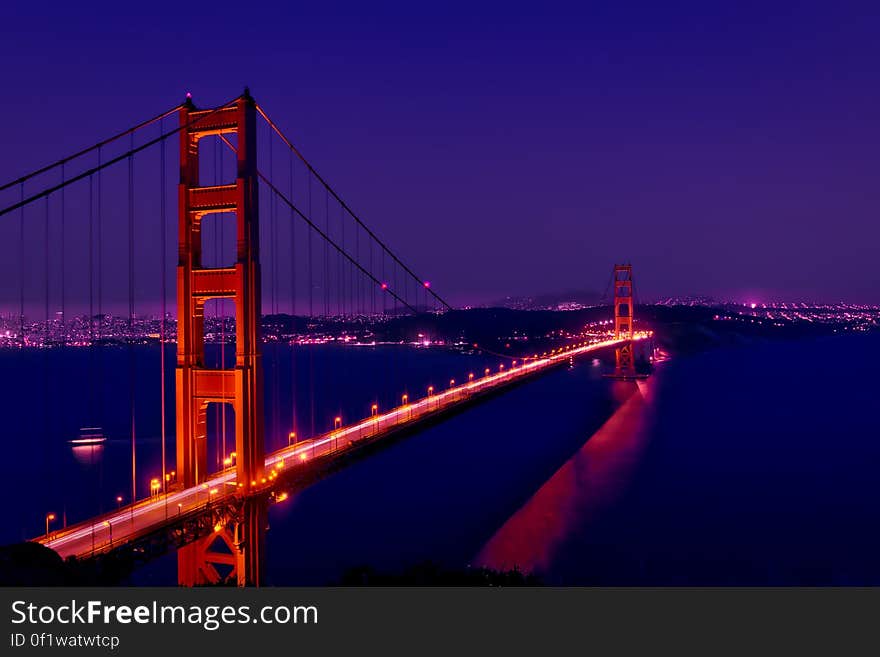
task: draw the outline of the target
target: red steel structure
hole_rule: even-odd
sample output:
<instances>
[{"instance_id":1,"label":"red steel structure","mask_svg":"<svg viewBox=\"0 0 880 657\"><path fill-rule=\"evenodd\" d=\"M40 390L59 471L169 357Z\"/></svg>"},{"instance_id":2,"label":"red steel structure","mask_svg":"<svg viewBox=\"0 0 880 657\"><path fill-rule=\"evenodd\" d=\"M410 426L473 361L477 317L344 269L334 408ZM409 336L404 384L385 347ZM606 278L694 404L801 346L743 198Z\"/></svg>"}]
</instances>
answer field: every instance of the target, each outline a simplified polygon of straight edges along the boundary
<instances>
[{"instance_id":1,"label":"red steel structure","mask_svg":"<svg viewBox=\"0 0 880 657\"><path fill-rule=\"evenodd\" d=\"M235 464L238 482L245 487L263 481L265 456L260 323L261 310L260 285L258 187L256 148L256 104L247 91L231 105L217 110L197 110L189 99L180 109L179 259L177 271L178 337L176 376L176 448L178 481L186 489L200 484L208 478L206 424L208 403L232 404L235 416ZM211 299L233 299L235 306L236 332L235 369L214 369L206 367L204 336L204 304ZM255 512L244 519L230 519L235 547L228 556L239 584L259 585L261 570L259 551L255 548L264 528L265 514ZM234 183L209 186L199 185L199 149L202 138L234 135L237 158L237 174ZM234 217L237 227L237 253L233 267L203 268L202 220L208 214L218 214L221 222ZM216 571L211 565L217 558L211 547L216 537L211 536L182 548L178 554L178 578L182 585L213 583ZM217 529L222 538L231 539L229 526Z\"/></svg>"},{"instance_id":2,"label":"red steel structure","mask_svg":"<svg viewBox=\"0 0 880 657\"><path fill-rule=\"evenodd\" d=\"M614 317L615 339L628 340L616 348L616 366L615 377L635 377L635 365L633 339L633 279L632 266L628 264L614 265L613 281L614 285Z\"/></svg>"},{"instance_id":3,"label":"red steel structure","mask_svg":"<svg viewBox=\"0 0 880 657\"><path fill-rule=\"evenodd\" d=\"M180 108L181 133L180 142L178 306L178 342L176 375L177 475L184 488L196 485L207 479L206 410L208 403L232 404L235 414L236 467L238 482L250 482L263 477L264 454L262 377L261 373L259 228L256 153L256 107L252 98L246 93L232 105L219 110L197 111L189 101ZM204 306L210 299L232 299L235 304L236 334L236 360L234 369L224 370L207 368L205 362L204 329ZM200 186L199 181L199 144L204 137L231 134L237 137L237 176L234 183L214 186ZM233 267L203 268L201 226L204 216L214 213L234 217L237 225L237 257Z\"/></svg>"}]
</instances>

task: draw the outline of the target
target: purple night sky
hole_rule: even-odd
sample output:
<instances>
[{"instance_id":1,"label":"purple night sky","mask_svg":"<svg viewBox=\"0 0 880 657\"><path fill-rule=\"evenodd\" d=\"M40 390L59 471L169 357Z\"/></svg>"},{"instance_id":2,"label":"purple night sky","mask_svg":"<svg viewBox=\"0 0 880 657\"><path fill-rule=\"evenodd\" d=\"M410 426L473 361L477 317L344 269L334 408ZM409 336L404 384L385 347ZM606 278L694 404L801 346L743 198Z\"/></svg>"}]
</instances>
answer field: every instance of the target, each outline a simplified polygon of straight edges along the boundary
<instances>
[{"instance_id":1,"label":"purple night sky","mask_svg":"<svg viewBox=\"0 0 880 657\"><path fill-rule=\"evenodd\" d=\"M878 167L880 86L880 9L868 3L706 3L608 2L604 8L536 2L526 11L509 2L493 7L479 3L237 3L215 13L224 3L26 3L12 0L4 5L0 51L4 133L0 180L4 182L172 106L189 90L198 104L209 106L234 97L246 86L373 229L455 304L484 302L506 296L589 288L602 292L614 261L632 261L642 297L701 293L726 298L880 302L880 274L875 266L880 240Z\"/></svg>"}]
</instances>

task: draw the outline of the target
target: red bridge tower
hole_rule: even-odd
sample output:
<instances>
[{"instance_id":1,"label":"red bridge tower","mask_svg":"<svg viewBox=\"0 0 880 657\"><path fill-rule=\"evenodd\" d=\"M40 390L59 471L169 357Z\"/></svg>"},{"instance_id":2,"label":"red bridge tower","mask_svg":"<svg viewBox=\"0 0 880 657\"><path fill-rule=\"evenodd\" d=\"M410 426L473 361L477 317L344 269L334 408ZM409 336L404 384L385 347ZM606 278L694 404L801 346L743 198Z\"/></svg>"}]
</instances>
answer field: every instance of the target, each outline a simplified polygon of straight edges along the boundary
<instances>
[{"instance_id":1,"label":"red bridge tower","mask_svg":"<svg viewBox=\"0 0 880 657\"><path fill-rule=\"evenodd\" d=\"M627 341L616 349L616 363L615 378L632 378L636 377L633 341L633 283L632 266L628 264L614 265L614 316L615 338Z\"/></svg>"},{"instance_id":2,"label":"red bridge tower","mask_svg":"<svg viewBox=\"0 0 880 657\"><path fill-rule=\"evenodd\" d=\"M262 479L265 459L260 323L261 316L257 164L256 157L256 104L247 91L232 104L222 109L199 111L188 99L180 110L179 260L177 269L178 335L176 378L176 449L178 482L188 489L207 480L206 411L209 403L232 404L235 416L236 481L245 486ZM217 561L228 563L239 585L259 585L261 578L261 545L266 513L247 513L241 518L228 518L218 524L220 536L226 544L226 555L213 551L217 536L211 536L181 548L178 553L178 578L180 585L199 585L217 580ZM236 334L236 357L234 369L225 370L206 368L204 337L204 305L210 299L233 299L235 304ZM203 187L199 180L199 147L203 137L233 135L237 156L237 176L233 183ZM220 220L235 219L237 228L237 253L233 266L206 269L202 263L202 219L209 214L220 214Z\"/></svg>"},{"instance_id":3,"label":"red bridge tower","mask_svg":"<svg viewBox=\"0 0 880 657\"><path fill-rule=\"evenodd\" d=\"M209 403L230 404L234 407L237 480L246 485L263 477L264 451L260 324L261 315L256 148L256 109L254 101L247 92L233 104L220 110L197 111L189 100L180 110L179 257L178 272L178 340L176 378L176 444L178 480L186 487L197 485L207 478L206 409ZM235 304L236 334L236 360L234 369L224 370L205 368L204 307L209 299L233 299ZM202 187L199 182L199 147L202 137L236 134L237 174L235 183ZM201 225L204 217L212 212L235 218L237 226L237 256L233 267L203 268Z\"/></svg>"}]
</instances>

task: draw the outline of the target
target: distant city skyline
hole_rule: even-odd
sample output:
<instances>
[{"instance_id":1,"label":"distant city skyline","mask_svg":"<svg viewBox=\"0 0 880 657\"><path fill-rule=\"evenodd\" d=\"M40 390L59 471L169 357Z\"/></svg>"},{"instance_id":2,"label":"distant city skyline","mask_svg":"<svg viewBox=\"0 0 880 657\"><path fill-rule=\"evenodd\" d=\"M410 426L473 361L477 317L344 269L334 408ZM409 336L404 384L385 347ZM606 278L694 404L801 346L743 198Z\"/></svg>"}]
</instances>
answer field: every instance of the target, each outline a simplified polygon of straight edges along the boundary
<instances>
[{"instance_id":1,"label":"distant city skyline","mask_svg":"<svg viewBox=\"0 0 880 657\"><path fill-rule=\"evenodd\" d=\"M776 308L788 306L810 308L858 308L873 309L880 308L880 302L852 301L804 297L800 298L772 297L768 295L746 294L726 298L700 294L672 294L638 299L637 304L656 305L690 305L701 306L734 305ZM455 309L505 307L526 310L573 310L601 305L608 306L612 302L603 298L599 292L584 291L570 294L541 293L530 295L510 295L478 303L468 303L454 306ZM141 319L154 319L162 316L159 302L137 302L134 317ZM25 316L29 322L39 323L46 319L41 302L28 301L25 308ZM68 300L64 314L68 320L89 315L87 304L80 302ZM102 314L118 318L127 317L128 311L124 302L105 304ZM0 306L0 321L19 317L19 307L13 304ZM302 303L298 303L297 313L292 313L288 305L279 308L278 314L293 314L303 317L309 316ZM212 319L221 315L232 316L233 310L231 304L225 311L213 309L206 313L206 319ZM177 313L176 298L169 297L167 311L168 318L175 318ZM55 321L63 314L54 305L49 315L51 321ZM268 304L263 305L262 316L273 315ZM370 312L346 312L345 315L370 315ZM323 316L320 310L311 315L315 317ZM586 300L584 295L590 295L593 300ZM327 317L338 316L332 311ZM390 305L387 312L394 313Z\"/></svg>"}]
</instances>

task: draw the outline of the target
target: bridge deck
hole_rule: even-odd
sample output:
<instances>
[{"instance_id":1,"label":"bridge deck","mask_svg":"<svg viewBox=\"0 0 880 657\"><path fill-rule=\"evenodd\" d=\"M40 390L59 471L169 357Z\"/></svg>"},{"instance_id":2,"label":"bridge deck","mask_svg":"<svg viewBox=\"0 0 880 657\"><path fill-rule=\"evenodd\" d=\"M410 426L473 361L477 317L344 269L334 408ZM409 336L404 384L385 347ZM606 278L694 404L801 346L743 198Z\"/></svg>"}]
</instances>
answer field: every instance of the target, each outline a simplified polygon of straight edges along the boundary
<instances>
[{"instance_id":1,"label":"bridge deck","mask_svg":"<svg viewBox=\"0 0 880 657\"><path fill-rule=\"evenodd\" d=\"M568 359L618 345L625 341L611 339L561 350L557 353L452 387L389 411L279 450L266 456L266 479L259 482L237 482L234 467L215 474L207 481L197 486L142 500L102 516L87 520L34 540L53 549L63 557L74 556L84 557L109 551L132 539L157 530L181 516L194 513L227 498L237 495L264 492L274 484L273 479L320 457L324 458L345 453L354 445L368 440L374 442L404 426L414 426L488 391L501 388L551 368Z\"/></svg>"}]
</instances>

